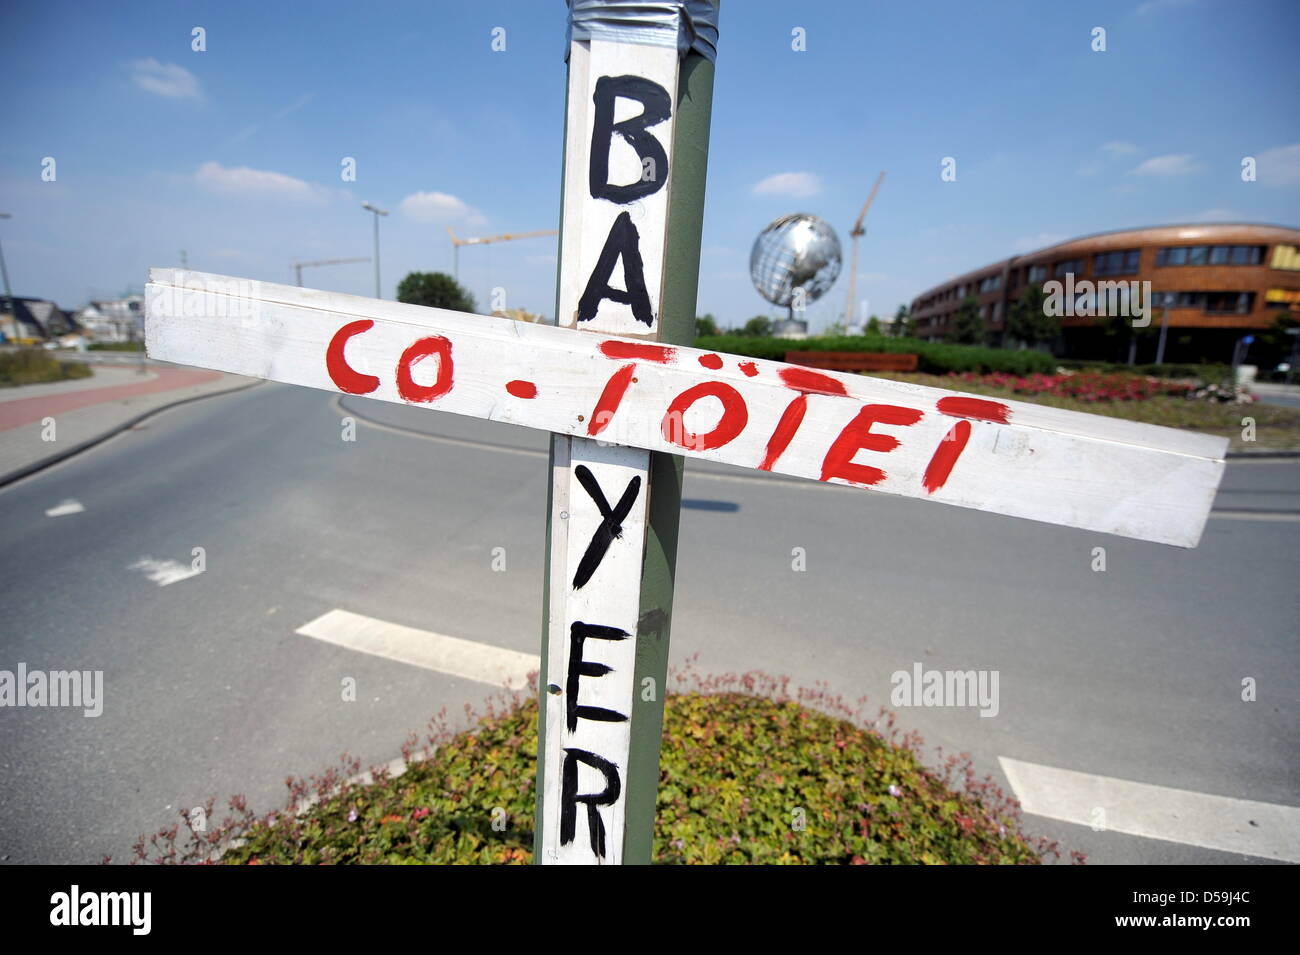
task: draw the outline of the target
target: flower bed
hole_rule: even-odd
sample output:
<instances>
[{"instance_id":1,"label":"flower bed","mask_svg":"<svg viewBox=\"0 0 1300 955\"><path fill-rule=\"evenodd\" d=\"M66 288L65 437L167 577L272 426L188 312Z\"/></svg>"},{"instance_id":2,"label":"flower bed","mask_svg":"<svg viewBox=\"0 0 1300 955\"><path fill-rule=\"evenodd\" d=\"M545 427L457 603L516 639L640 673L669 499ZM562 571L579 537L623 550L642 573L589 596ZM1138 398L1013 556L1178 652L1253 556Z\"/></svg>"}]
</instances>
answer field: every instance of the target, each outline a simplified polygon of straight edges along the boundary
<instances>
[{"instance_id":1,"label":"flower bed","mask_svg":"<svg viewBox=\"0 0 1300 955\"><path fill-rule=\"evenodd\" d=\"M900 733L887 709L873 716L819 687L791 692L786 680L757 673L700 676L689 672L678 676L686 686L666 698L653 857L666 864L1033 864L1061 857L1057 844L1022 832L1018 804L988 777L978 778L968 757L940 754L939 769L922 762L920 736ZM443 716L434 720L422 748L433 754L416 758L416 736L402 749L410 766L397 778L376 767L369 781L352 779L361 767L355 759L313 780L290 779L287 809L258 817L240 796L231 799L229 817L216 826L211 799L200 814L181 812L184 822L136 843L136 861L161 863L290 864L528 863L532 859L538 710L536 700L520 693L480 715L469 729L452 732Z\"/></svg>"},{"instance_id":2,"label":"flower bed","mask_svg":"<svg viewBox=\"0 0 1300 955\"><path fill-rule=\"evenodd\" d=\"M1192 383L1122 373L1072 372L1062 370L1050 375L1038 373L1020 376L998 372L981 375L968 372L949 376L967 384L974 384L1027 396L1050 395L1087 403L1144 401L1163 396L1209 401L1248 403L1254 398L1242 389L1214 384L1199 387Z\"/></svg>"}]
</instances>

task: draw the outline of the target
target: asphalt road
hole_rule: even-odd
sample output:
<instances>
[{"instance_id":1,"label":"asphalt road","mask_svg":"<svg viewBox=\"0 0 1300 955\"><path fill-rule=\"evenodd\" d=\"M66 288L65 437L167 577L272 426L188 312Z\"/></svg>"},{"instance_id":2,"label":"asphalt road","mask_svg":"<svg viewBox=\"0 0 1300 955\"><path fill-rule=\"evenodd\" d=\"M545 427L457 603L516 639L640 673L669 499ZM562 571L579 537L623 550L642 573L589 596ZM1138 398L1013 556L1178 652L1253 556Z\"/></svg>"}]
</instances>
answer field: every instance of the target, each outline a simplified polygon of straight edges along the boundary
<instances>
[{"instance_id":1,"label":"asphalt road","mask_svg":"<svg viewBox=\"0 0 1300 955\"><path fill-rule=\"evenodd\" d=\"M240 792L261 812L282 804L285 775L319 772L347 750L369 764L391 760L405 735L445 704L453 713L492 694L485 685L362 654L295 634L299 626L334 608L530 653L538 652L545 517L545 436L506 426L270 384L167 411L144 426L0 492L0 668L103 669L107 696L102 717L54 708L0 710L0 862L124 862L137 836L175 822L177 809ZM972 753L977 768L1004 782L998 757L1265 803L1300 805L1296 583L1300 578L1300 460L1232 464L1200 548L1189 551L719 466L688 464L672 639L674 657L709 673L758 669L887 704L893 671L925 668L999 671L999 713L985 719L973 708L906 708L898 718L933 747ZM1105 863L1233 862L1240 855L1029 816L1026 827ZM194 547L205 548L206 572L161 588L133 565L147 558L189 565ZM85 510L56 518L44 513L71 498ZM343 414L358 416L355 442L341 440ZM1241 701L1242 679L1257 679L1258 701ZM355 678L359 700L343 702L339 682ZM504 548L506 569L493 571L493 548ZM1105 547L1106 571L1093 571L1096 547ZM807 570L794 570L794 548L804 549Z\"/></svg>"}]
</instances>

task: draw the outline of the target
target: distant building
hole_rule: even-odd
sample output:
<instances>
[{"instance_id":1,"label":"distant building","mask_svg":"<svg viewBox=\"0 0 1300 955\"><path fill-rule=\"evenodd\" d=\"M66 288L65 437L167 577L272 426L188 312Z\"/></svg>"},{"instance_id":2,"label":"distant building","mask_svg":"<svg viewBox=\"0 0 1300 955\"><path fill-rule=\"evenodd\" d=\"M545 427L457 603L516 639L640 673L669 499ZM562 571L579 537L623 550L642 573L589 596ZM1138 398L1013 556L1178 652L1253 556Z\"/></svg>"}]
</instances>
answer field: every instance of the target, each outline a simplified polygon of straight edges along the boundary
<instances>
[{"instance_id":1,"label":"distant building","mask_svg":"<svg viewBox=\"0 0 1300 955\"><path fill-rule=\"evenodd\" d=\"M77 320L89 338L102 342L118 342L141 339L143 335L143 295L128 295L118 300L94 300L77 312Z\"/></svg>"},{"instance_id":2,"label":"distant building","mask_svg":"<svg viewBox=\"0 0 1300 955\"><path fill-rule=\"evenodd\" d=\"M28 342L53 340L78 331L78 325L73 317L60 309L54 302L40 299L14 297L11 310L6 299L0 299L0 305L4 310L0 314L0 331L6 342Z\"/></svg>"},{"instance_id":3,"label":"distant building","mask_svg":"<svg viewBox=\"0 0 1300 955\"><path fill-rule=\"evenodd\" d=\"M1021 256L1008 258L956 277L921 293L910 305L917 338L941 341L950 329L954 314L968 294L975 296L993 344L1006 344L1006 319L1012 305L1027 286L1068 279L1095 289L1098 283L1150 282L1153 301L1152 328L1159 326L1164 305L1169 307L1169 329L1165 355L1167 361L1230 361L1238 338L1271 327L1280 315L1289 313L1300 318L1300 229L1247 223L1166 226L1115 231L1070 240ZM1075 314L1061 317L1062 335L1054 350L1064 358L1114 358L1114 346L1096 316ZM1155 335L1141 341L1138 362L1154 361Z\"/></svg>"}]
</instances>

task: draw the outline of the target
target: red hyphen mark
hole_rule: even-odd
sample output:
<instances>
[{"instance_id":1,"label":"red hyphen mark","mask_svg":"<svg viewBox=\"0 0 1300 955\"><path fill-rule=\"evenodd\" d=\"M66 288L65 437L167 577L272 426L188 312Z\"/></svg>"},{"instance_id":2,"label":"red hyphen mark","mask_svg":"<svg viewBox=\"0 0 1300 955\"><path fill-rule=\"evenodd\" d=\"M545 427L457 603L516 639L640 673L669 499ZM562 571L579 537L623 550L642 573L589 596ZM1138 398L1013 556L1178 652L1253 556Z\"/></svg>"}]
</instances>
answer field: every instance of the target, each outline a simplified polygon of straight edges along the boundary
<instances>
[{"instance_id":1,"label":"red hyphen mark","mask_svg":"<svg viewBox=\"0 0 1300 955\"><path fill-rule=\"evenodd\" d=\"M358 395L367 394L377 389L380 383L378 377L357 372L348 365L344 353L345 345L350 338L371 328L374 324L373 320L358 320L345 325L338 330L330 341L326 354L327 372L334 383L342 392Z\"/></svg>"},{"instance_id":2,"label":"red hyphen mark","mask_svg":"<svg viewBox=\"0 0 1300 955\"><path fill-rule=\"evenodd\" d=\"M705 354L698 358L699 364L706 368L713 370L721 369L723 362L722 358L716 354Z\"/></svg>"},{"instance_id":3,"label":"red hyphen mark","mask_svg":"<svg viewBox=\"0 0 1300 955\"><path fill-rule=\"evenodd\" d=\"M941 398L937 403L937 410L941 413L949 416L1005 423L1009 420L1010 408L1002 403L990 400L958 396Z\"/></svg>"},{"instance_id":4,"label":"red hyphen mark","mask_svg":"<svg viewBox=\"0 0 1300 955\"><path fill-rule=\"evenodd\" d=\"M609 358L642 360L660 363L667 363L671 361L675 353L674 348L654 344L616 341L602 341L599 346L601 352Z\"/></svg>"},{"instance_id":5,"label":"red hyphen mark","mask_svg":"<svg viewBox=\"0 0 1300 955\"><path fill-rule=\"evenodd\" d=\"M743 373L749 377L754 377L759 373L755 363L751 361L741 361L738 366Z\"/></svg>"},{"instance_id":6,"label":"red hyphen mark","mask_svg":"<svg viewBox=\"0 0 1300 955\"><path fill-rule=\"evenodd\" d=\"M593 436L603 431L614 415L630 383L636 368L636 364L627 364L618 369L607 383L593 411L588 427L588 434Z\"/></svg>"},{"instance_id":7,"label":"red hyphen mark","mask_svg":"<svg viewBox=\"0 0 1300 955\"><path fill-rule=\"evenodd\" d=\"M396 376L397 389L401 398L409 402L429 402L447 393L453 385L452 345L448 339L442 336L432 336L418 340L404 351L397 365ZM438 355L438 375L433 385L420 385L413 380L412 371L414 364L431 355Z\"/></svg>"},{"instance_id":8,"label":"red hyphen mark","mask_svg":"<svg viewBox=\"0 0 1300 955\"><path fill-rule=\"evenodd\" d=\"M763 461L758 468L770 471L788 446L804 417L807 404L807 395L799 394L785 409L768 443Z\"/></svg>"},{"instance_id":9,"label":"red hyphen mark","mask_svg":"<svg viewBox=\"0 0 1300 955\"><path fill-rule=\"evenodd\" d=\"M683 448L700 451L718 448L733 440L744 428L748 420L748 411L742 396L732 387L720 382L703 382L684 391L672 401L662 421L661 428L664 439ZM684 424L685 413L696 401L709 396L718 398L723 406L723 413L718 423L712 431L702 435L686 432Z\"/></svg>"},{"instance_id":10,"label":"red hyphen mark","mask_svg":"<svg viewBox=\"0 0 1300 955\"><path fill-rule=\"evenodd\" d=\"M506 384L506 390L513 396L524 399L531 399L537 397L537 389L535 384L531 382L520 380L512 380Z\"/></svg>"},{"instance_id":11,"label":"red hyphen mark","mask_svg":"<svg viewBox=\"0 0 1300 955\"><path fill-rule=\"evenodd\" d=\"M923 484L928 493L933 493L945 484L955 464L967 443L972 430L969 421L963 420L954 424L936 450L924 473Z\"/></svg>"},{"instance_id":12,"label":"red hyphen mark","mask_svg":"<svg viewBox=\"0 0 1300 955\"><path fill-rule=\"evenodd\" d=\"M848 394L843 383L836 379L826 375L800 368L786 367L778 370L778 375L787 386L802 392L809 393L844 396Z\"/></svg>"},{"instance_id":13,"label":"red hyphen mark","mask_svg":"<svg viewBox=\"0 0 1300 955\"><path fill-rule=\"evenodd\" d=\"M922 418L922 411L894 406L873 404L864 406L855 417L847 424L828 451L824 459L820 480L825 481L835 478L862 485L873 485L884 479L886 473L878 468L854 463L853 458L858 451L863 449L881 453L889 452L900 443L894 436L873 433L870 428L876 423L905 426L914 424Z\"/></svg>"}]
</instances>

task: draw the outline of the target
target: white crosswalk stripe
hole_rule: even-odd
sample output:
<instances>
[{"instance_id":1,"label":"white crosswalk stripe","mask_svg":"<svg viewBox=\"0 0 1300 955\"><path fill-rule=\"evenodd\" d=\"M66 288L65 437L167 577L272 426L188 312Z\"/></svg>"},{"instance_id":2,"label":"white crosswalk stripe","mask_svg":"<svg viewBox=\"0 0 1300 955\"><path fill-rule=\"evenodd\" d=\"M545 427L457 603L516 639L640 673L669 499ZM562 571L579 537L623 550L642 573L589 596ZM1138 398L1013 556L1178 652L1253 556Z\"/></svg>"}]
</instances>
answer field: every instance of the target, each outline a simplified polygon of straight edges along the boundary
<instances>
[{"instance_id":1,"label":"white crosswalk stripe","mask_svg":"<svg viewBox=\"0 0 1300 955\"><path fill-rule=\"evenodd\" d=\"M509 689L521 689L527 685L528 673L540 671L540 657L534 655L397 624L338 609L334 609L298 628L297 633L353 650L479 682Z\"/></svg>"},{"instance_id":2,"label":"white crosswalk stripe","mask_svg":"<svg viewBox=\"0 0 1300 955\"><path fill-rule=\"evenodd\" d=\"M999 762L1025 812L1079 825L1104 826L1105 830L1300 864L1300 808L1183 790L1091 774L999 757Z\"/></svg>"}]
</instances>

